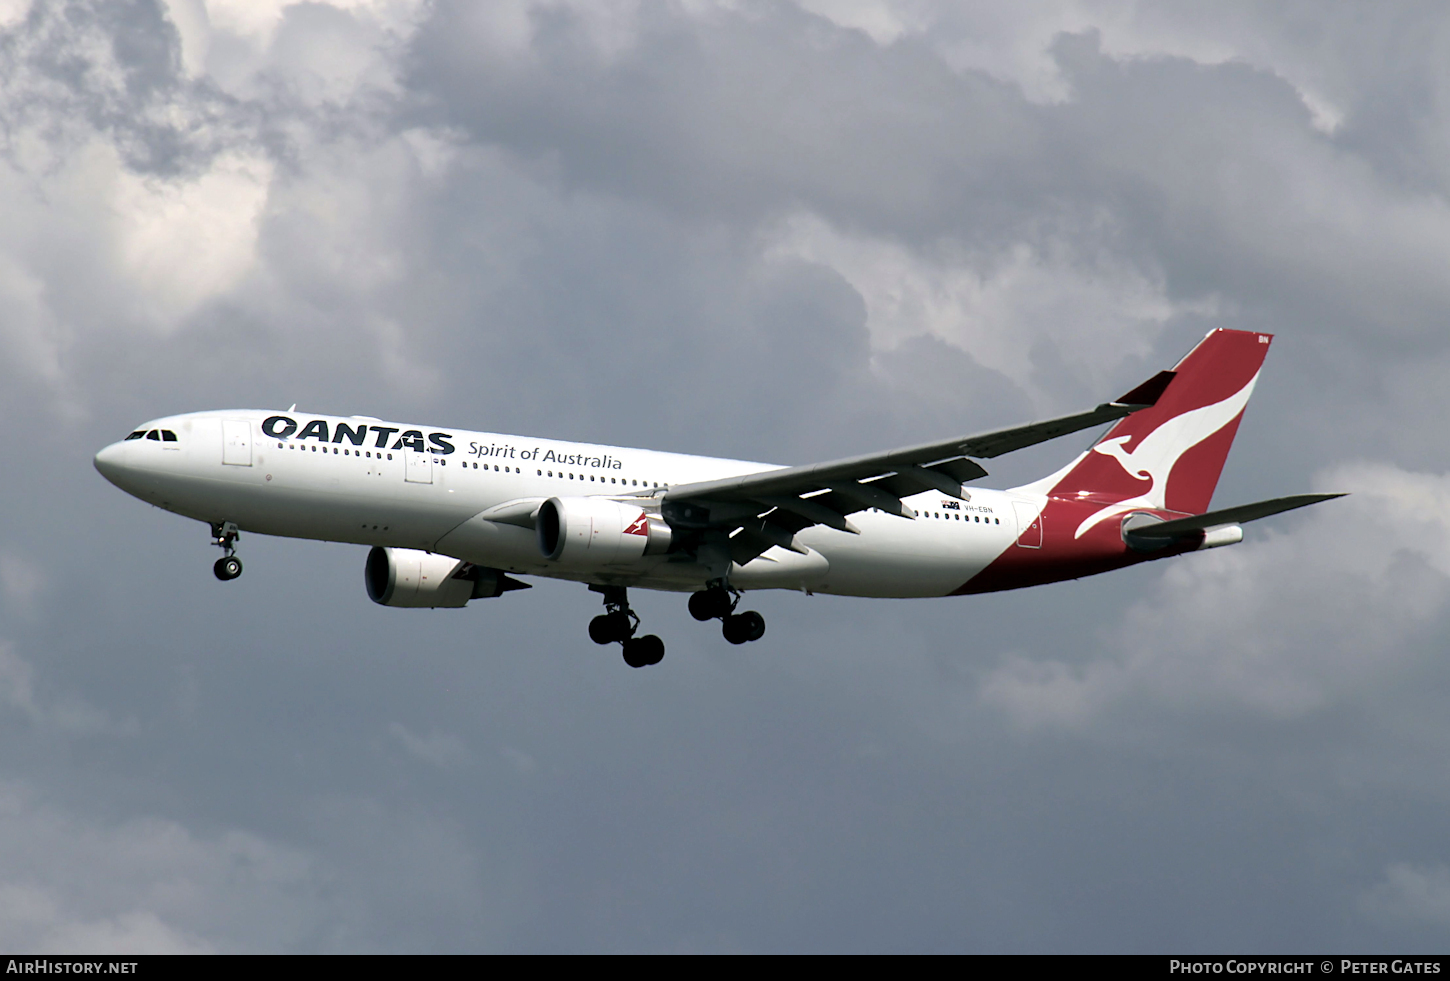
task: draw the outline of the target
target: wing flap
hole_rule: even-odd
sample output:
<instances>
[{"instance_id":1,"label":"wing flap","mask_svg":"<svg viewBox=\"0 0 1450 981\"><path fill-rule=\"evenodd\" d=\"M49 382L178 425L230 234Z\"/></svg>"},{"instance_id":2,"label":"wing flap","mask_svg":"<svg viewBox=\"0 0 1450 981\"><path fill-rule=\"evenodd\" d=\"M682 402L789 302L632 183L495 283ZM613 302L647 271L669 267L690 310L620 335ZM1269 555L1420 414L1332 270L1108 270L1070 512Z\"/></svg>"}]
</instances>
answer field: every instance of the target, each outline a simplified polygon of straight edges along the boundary
<instances>
[{"instance_id":1,"label":"wing flap","mask_svg":"<svg viewBox=\"0 0 1450 981\"><path fill-rule=\"evenodd\" d=\"M956 499L967 499L962 484L986 476L986 471L970 457L990 458L1044 441L1111 422L1153 404L1173 380L1173 372L1162 372L1117 400L1080 413L971 436L955 438L815 464L777 469L670 487L663 496L660 511L673 527L698 531L713 529L730 531L730 553L737 562L747 561L773 545L798 549L793 533L817 523L855 534L846 516L871 508L912 520L916 514L902 499L931 490Z\"/></svg>"},{"instance_id":2,"label":"wing flap","mask_svg":"<svg viewBox=\"0 0 1450 981\"><path fill-rule=\"evenodd\" d=\"M846 518L846 512L827 506L819 496L809 498L762 496L761 502L776 507L777 513L786 512L803 522L801 528L814 524L820 524L853 534L860 533Z\"/></svg>"}]
</instances>

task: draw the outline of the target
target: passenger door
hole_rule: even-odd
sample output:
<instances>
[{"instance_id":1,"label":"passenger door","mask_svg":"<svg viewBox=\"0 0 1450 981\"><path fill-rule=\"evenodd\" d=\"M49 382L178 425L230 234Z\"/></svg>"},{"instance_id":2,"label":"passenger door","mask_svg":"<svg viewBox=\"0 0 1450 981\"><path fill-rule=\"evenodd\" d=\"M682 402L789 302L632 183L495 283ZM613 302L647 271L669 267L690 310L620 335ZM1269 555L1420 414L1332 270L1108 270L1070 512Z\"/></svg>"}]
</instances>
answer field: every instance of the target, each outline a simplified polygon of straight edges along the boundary
<instances>
[{"instance_id":1,"label":"passenger door","mask_svg":"<svg viewBox=\"0 0 1450 981\"><path fill-rule=\"evenodd\" d=\"M252 466L250 421L244 420L224 420L222 422L223 448L223 465Z\"/></svg>"},{"instance_id":2,"label":"passenger door","mask_svg":"<svg viewBox=\"0 0 1450 981\"><path fill-rule=\"evenodd\" d=\"M421 452L405 447L402 449L404 460L404 472L405 482L429 484L433 483L433 455L428 452Z\"/></svg>"},{"instance_id":3,"label":"passenger door","mask_svg":"<svg viewBox=\"0 0 1450 981\"><path fill-rule=\"evenodd\" d=\"M1014 501L1013 505L1019 531L1019 535L1016 544L1024 548L1041 548L1043 540L1042 510L1030 502Z\"/></svg>"}]
</instances>

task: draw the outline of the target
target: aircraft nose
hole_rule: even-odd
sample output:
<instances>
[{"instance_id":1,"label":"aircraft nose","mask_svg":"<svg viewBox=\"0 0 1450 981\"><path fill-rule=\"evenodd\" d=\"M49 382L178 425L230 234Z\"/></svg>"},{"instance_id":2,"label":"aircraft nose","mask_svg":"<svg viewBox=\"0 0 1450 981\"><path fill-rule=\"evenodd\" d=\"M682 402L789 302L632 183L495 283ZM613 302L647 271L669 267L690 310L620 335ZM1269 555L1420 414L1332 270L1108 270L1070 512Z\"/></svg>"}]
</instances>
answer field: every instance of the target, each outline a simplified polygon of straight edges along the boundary
<instances>
[{"instance_id":1,"label":"aircraft nose","mask_svg":"<svg viewBox=\"0 0 1450 981\"><path fill-rule=\"evenodd\" d=\"M105 447L95 454L93 462L96 470L112 483L116 483L118 479L126 469L125 465L128 448L121 442L116 442Z\"/></svg>"}]
</instances>

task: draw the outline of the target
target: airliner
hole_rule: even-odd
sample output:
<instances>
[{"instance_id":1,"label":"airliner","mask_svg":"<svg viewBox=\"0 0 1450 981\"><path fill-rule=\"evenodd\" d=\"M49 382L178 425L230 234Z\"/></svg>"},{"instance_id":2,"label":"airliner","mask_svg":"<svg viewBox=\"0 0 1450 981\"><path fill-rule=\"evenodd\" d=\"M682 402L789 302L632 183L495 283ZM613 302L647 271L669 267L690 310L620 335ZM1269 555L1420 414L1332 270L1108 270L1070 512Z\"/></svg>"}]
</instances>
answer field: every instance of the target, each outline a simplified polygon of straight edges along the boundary
<instances>
[{"instance_id":1,"label":"airliner","mask_svg":"<svg viewBox=\"0 0 1450 981\"><path fill-rule=\"evenodd\" d=\"M629 587L689 593L688 610L698 621L721 620L723 638L734 645L760 640L766 629L761 614L738 608L746 591L776 589L864 597L944 597L1007 590L1070 579L1242 541L1244 523L1343 495L1304 494L1209 511L1210 501L1273 335L1224 329L1211 331L1181 362L1114 400L1071 416L811 465L786 466L296 411L236 410L196 412L151 420L95 454L94 466L110 483L154 506L207 523L222 554L213 567L218 580L234 580L243 570L235 549L242 531L370 546L363 570L367 595L386 607L455 608L529 587L515 575L572 580L601 594L604 612L589 623L588 635L598 644L619 643L625 663L638 668L661 662L665 646L657 635L639 635L640 619L628 602ZM979 461L1096 426L1108 429L1055 474L1005 491L966 486L987 475Z\"/></svg>"}]
</instances>

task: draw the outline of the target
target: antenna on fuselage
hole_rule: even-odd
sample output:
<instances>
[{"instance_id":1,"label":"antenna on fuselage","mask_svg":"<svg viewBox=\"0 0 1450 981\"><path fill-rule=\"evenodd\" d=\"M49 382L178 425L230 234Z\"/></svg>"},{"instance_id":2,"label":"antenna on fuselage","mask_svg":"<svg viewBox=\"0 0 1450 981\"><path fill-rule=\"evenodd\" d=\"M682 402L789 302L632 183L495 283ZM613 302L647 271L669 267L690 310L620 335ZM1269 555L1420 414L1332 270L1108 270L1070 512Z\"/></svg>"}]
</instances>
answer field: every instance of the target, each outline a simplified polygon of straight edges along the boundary
<instances>
[{"instance_id":1,"label":"antenna on fuselage","mask_svg":"<svg viewBox=\"0 0 1450 981\"><path fill-rule=\"evenodd\" d=\"M293 403L287 411L290 413L296 411L297 404Z\"/></svg>"}]
</instances>

